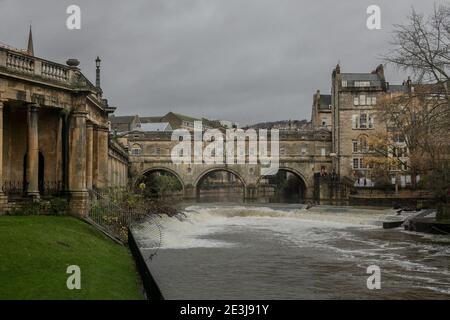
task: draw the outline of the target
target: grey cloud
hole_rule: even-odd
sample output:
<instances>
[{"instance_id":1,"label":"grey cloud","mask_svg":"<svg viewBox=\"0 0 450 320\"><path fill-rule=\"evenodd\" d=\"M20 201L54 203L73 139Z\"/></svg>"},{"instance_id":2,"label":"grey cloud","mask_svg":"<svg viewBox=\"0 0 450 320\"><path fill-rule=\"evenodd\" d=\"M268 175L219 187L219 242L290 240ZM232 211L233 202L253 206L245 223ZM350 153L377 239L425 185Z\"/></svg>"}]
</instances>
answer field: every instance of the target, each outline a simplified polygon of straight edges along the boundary
<instances>
[{"instance_id":1,"label":"grey cloud","mask_svg":"<svg viewBox=\"0 0 450 320\"><path fill-rule=\"evenodd\" d=\"M380 61L378 57L387 50L391 25L402 21L413 6L421 11L431 11L433 2L416 0L375 1L381 6L383 30L371 32L365 28L366 8L374 1L358 0L337 1L287 0L209 0L57 1L0 0L0 41L19 47L25 47L29 21L32 21L36 55L61 62L71 57L80 58L83 71L89 78L94 79L94 59L99 54L102 59L102 84L105 94L112 104L119 106L118 114L160 115L170 110L191 115L234 120L244 124L268 120L309 118L314 90L329 91L331 70L339 60L344 71L364 72L372 70ZM66 9L69 4L78 4L82 11L82 31L70 31L65 28ZM399 82L406 76L388 68L387 75L391 82Z\"/></svg>"}]
</instances>

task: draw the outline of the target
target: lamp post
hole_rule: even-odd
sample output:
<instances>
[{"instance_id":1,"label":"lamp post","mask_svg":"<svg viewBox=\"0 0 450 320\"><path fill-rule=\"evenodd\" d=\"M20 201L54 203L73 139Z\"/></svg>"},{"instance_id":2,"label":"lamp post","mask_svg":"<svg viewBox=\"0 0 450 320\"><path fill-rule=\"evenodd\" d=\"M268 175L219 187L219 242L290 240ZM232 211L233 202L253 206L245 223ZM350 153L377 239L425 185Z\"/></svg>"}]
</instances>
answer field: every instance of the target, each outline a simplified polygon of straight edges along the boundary
<instances>
[{"instance_id":1,"label":"lamp post","mask_svg":"<svg viewBox=\"0 0 450 320\"><path fill-rule=\"evenodd\" d=\"M101 87L100 82L100 72L101 60L98 56L95 61L96 65L96 87L99 88Z\"/></svg>"}]
</instances>

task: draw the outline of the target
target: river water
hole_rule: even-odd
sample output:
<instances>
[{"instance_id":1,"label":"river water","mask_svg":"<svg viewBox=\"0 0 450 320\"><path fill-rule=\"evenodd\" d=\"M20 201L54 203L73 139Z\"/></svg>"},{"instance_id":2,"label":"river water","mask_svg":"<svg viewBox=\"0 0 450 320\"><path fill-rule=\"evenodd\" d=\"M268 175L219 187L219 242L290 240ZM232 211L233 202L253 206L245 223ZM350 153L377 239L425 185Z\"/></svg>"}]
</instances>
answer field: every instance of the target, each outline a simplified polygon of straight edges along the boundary
<instances>
[{"instance_id":1,"label":"river water","mask_svg":"<svg viewBox=\"0 0 450 320\"><path fill-rule=\"evenodd\" d=\"M166 299L450 299L450 236L425 235L404 231L400 229L384 230L380 227L379 220L392 211L382 210L319 206L308 210L300 205L267 205L262 206L242 205L205 204L186 207L184 216L170 218L166 216L157 219L161 227L162 240L160 244L152 225L144 223L133 231L145 257L156 253L148 264ZM381 273L381 290L368 290L367 285L367 268L372 265L380 266Z\"/></svg>"}]
</instances>

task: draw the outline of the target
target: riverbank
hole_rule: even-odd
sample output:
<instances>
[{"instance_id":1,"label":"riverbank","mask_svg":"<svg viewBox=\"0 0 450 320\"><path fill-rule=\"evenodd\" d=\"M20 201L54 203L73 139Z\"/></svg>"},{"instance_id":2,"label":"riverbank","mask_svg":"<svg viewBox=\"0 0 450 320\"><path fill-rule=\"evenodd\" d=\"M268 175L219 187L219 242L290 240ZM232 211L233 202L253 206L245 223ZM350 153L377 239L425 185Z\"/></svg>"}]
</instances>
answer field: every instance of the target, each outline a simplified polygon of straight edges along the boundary
<instances>
[{"instance_id":1,"label":"riverbank","mask_svg":"<svg viewBox=\"0 0 450 320\"><path fill-rule=\"evenodd\" d=\"M143 299L140 287L140 281L131 255L126 247L118 245L86 223L73 217L63 216L1 216L0 221L0 299L134 299ZM70 275L66 273L69 265L78 265L81 270L81 290L69 290L66 285L67 279Z\"/></svg>"}]
</instances>

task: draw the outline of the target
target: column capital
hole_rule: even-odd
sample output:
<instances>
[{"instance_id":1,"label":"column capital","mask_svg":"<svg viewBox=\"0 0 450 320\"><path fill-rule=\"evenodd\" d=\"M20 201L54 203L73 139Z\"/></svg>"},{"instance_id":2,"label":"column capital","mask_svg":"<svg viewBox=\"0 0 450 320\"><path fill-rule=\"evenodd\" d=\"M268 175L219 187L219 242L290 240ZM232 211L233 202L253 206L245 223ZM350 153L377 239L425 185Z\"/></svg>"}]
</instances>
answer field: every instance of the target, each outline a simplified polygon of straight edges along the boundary
<instances>
[{"instance_id":1,"label":"column capital","mask_svg":"<svg viewBox=\"0 0 450 320\"><path fill-rule=\"evenodd\" d=\"M28 105L27 103L28 110L34 112L36 112L40 107L41 106L37 103L29 103Z\"/></svg>"},{"instance_id":2,"label":"column capital","mask_svg":"<svg viewBox=\"0 0 450 320\"><path fill-rule=\"evenodd\" d=\"M88 113L89 112L83 111L73 111L72 114L75 117L79 117L86 118Z\"/></svg>"},{"instance_id":3,"label":"column capital","mask_svg":"<svg viewBox=\"0 0 450 320\"><path fill-rule=\"evenodd\" d=\"M105 126L95 125L94 128L97 131L109 132L109 128Z\"/></svg>"}]
</instances>

